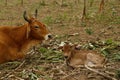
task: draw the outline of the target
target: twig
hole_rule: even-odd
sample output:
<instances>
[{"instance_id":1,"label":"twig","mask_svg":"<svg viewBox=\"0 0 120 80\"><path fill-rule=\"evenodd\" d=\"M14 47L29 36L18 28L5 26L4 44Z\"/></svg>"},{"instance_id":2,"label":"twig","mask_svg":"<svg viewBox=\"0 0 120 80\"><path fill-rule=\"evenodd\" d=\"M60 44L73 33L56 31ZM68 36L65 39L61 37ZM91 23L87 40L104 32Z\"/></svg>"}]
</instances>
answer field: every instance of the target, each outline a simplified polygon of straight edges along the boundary
<instances>
[{"instance_id":1,"label":"twig","mask_svg":"<svg viewBox=\"0 0 120 80\"><path fill-rule=\"evenodd\" d=\"M107 74L115 76L115 73L107 71L104 72L107 73Z\"/></svg>"},{"instance_id":2,"label":"twig","mask_svg":"<svg viewBox=\"0 0 120 80\"><path fill-rule=\"evenodd\" d=\"M4 76L0 78L2 80L3 80L7 77L13 73L13 72L14 71L10 72Z\"/></svg>"},{"instance_id":3,"label":"twig","mask_svg":"<svg viewBox=\"0 0 120 80\"><path fill-rule=\"evenodd\" d=\"M25 80L21 78L14 75L10 75L7 77L14 77L18 80Z\"/></svg>"},{"instance_id":4,"label":"twig","mask_svg":"<svg viewBox=\"0 0 120 80\"><path fill-rule=\"evenodd\" d=\"M60 80L63 80L69 77L70 76L77 74L80 74L82 72L79 72L75 73L77 72L73 72L70 74L65 76Z\"/></svg>"},{"instance_id":5,"label":"twig","mask_svg":"<svg viewBox=\"0 0 120 80\"><path fill-rule=\"evenodd\" d=\"M25 62L25 60L16 68L14 69L16 70L13 70L4 76L0 78L1 79L3 80L9 76L13 73L14 73L14 71L19 69Z\"/></svg>"},{"instance_id":6,"label":"twig","mask_svg":"<svg viewBox=\"0 0 120 80\"><path fill-rule=\"evenodd\" d=\"M25 63L25 59L17 68L14 69L17 70Z\"/></svg>"},{"instance_id":7,"label":"twig","mask_svg":"<svg viewBox=\"0 0 120 80\"><path fill-rule=\"evenodd\" d=\"M100 72L97 70L91 68L86 65L84 66L89 70L98 74L108 79L113 80L118 80L116 78L112 77L109 75L105 73ZM77 74L81 73L80 72L76 72L78 73L74 72L70 74L63 77L61 80L63 80L69 77L70 76Z\"/></svg>"},{"instance_id":8,"label":"twig","mask_svg":"<svg viewBox=\"0 0 120 80\"><path fill-rule=\"evenodd\" d=\"M87 65L84 66L89 70L98 74L109 79L114 80L118 80L116 78L112 77L105 73L100 72L97 70L91 68Z\"/></svg>"},{"instance_id":9,"label":"twig","mask_svg":"<svg viewBox=\"0 0 120 80\"><path fill-rule=\"evenodd\" d=\"M80 34L78 33L72 33L74 34L69 34L69 36L75 36Z\"/></svg>"}]
</instances>

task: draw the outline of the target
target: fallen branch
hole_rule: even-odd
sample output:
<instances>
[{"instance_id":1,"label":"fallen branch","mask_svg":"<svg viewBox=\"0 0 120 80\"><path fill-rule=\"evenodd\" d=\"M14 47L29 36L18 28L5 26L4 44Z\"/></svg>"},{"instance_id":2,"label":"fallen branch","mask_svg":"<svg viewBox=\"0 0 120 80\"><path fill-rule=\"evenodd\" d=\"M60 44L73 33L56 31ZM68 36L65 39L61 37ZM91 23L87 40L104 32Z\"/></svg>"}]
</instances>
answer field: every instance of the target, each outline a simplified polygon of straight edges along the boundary
<instances>
[{"instance_id":1,"label":"fallen branch","mask_svg":"<svg viewBox=\"0 0 120 80\"><path fill-rule=\"evenodd\" d=\"M17 70L25 63L25 59L17 68L14 69Z\"/></svg>"},{"instance_id":2,"label":"fallen branch","mask_svg":"<svg viewBox=\"0 0 120 80\"><path fill-rule=\"evenodd\" d=\"M73 72L67 75L66 73L66 77L65 75L61 80L67 80L65 79L74 75L77 75L82 73L83 76L83 73L81 71L77 72L75 72L77 71ZM84 75L85 75L86 74L84 74ZM74 77L74 79L75 79L75 78Z\"/></svg>"},{"instance_id":3,"label":"fallen branch","mask_svg":"<svg viewBox=\"0 0 120 80\"><path fill-rule=\"evenodd\" d=\"M69 36L76 36L80 34L78 33L74 33L72 34L67 35Z\"/></svg>"},{"instance_id":4,"label":"fallen branch","mask_svg":"<svg viewBox=\"0 0 120 80\"><path fill-rule=\"evenodd\" d=\"M98 70L90 68L88 65L85 65L85 67L89 70L94 72L108 79L113 80L118 80L116 78L112 77L105 73L99 72Z\"/></svg>"},{"instance_id":5,"label":"fallen branch","mask_svg":"<svg viewBox=\"0 0 120 80\"><path fill-rule=\"evenodd\" d=\"M18 80L25 80L21 78L14 75L10 75L7 77L13 77L17 79Z\"/></svg>"},{"instance_id":6,"label":"fallen branch","mask_svg":"<svg viewBox=\"0 0 120 80\"><path fill-rule=\"evenodd\" d=\"M14 71L17 70L25 63L25 59L17 68L15 68L15 70L13 70L4 76L0 78L2 80L3 80L11 75L12 75L12 73L16 72Z\"/></svg>"}]
</instances>

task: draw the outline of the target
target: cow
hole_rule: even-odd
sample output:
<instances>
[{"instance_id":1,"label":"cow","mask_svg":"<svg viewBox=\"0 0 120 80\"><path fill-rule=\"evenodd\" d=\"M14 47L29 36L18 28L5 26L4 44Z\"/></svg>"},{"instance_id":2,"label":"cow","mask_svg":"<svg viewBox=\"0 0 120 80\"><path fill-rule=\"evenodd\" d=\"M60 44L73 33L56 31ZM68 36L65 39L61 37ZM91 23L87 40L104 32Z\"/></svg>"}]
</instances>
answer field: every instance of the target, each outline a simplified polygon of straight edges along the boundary
<instances>
[{"instance_id":1,"label":"cow","mask_svg":"<svg viewBox=\"0 0 120 80\"><path fill-rule=\"evenodd\" d=\"M43 42L44 40L48 40L52 37L49 30L47 28L44 24L38 21L36 17L37 13L36 12L35 17L29 16L27 14L25 10L23 16L25 20L26 21L28 22L21 26L0 26L0 63L4 63L9 61L13 61L19 59L21 59L25 57L27 52L31 47Z\"/></svg>"}]
</instances>

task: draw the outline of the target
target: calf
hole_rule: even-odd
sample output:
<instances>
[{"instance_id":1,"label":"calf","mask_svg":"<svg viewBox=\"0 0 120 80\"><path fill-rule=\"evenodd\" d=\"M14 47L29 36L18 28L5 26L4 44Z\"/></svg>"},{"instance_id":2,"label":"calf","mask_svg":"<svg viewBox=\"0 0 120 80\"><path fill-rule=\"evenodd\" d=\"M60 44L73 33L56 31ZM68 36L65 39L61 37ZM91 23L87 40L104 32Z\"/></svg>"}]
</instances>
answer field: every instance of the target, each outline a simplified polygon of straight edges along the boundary
<instances>
[{"instance_id":1,"label":"calf","mask_svg":"<svg viewBox=\"0 0 120 80\"><path fill-rule=\"evenodd\" d=\"M51 35L49 31L44 24L43 24L36 19L36 18L28 16L26 13L26 10L23 15L24 18L27 23L21 26L14 26L16 27L8 26L4 26L6 27L0 26L0 63L3 63L9 61L18 59L23 58L26 54L27 52L31 47L43 42L45 40L47 40L51 38ZM38 13L34 14L37 15L37 14Z\"/></svg>"},{"instance_id":2,"label":"calf","mask_svg":"<svg viewBox=\"0 0 120 80\"><path fill-rule=\"evenodd\" d=\"M62 50L64 54L63 54L65 57L68 65L72 66L73 67L79 67L80 65L84 65L85 66L86 65L90 67L102 67L104 65L105 61L106 61L104 56L100 54L96 51L90 50L78 50L75 45L71 45L68 43L66 43L66 45L65 43L63 47L62 45Z\"/></svg>"},{"instance_id":3,"label":"calf","mask_svg":"<svg viewBox=\"0 0 120 80\"><path fill-rule=\"evenodd\" d=\"M106 62L106 61L105 57L96 51L90 50L78 50L78 46L77 48L76 45L70 45L69 43L65 43L64 45L60 47L62 50L63 51L63 55L65 56L67 64L69 64L67 65L73 67L71 68L80 67L82 65L86 66L84 67L91 71L103 76L107 78L107 79L116 80L118 79L115 79L112 75L112 77L109 75L94 68L103 68Z\"/></svg>"}]
</instances>

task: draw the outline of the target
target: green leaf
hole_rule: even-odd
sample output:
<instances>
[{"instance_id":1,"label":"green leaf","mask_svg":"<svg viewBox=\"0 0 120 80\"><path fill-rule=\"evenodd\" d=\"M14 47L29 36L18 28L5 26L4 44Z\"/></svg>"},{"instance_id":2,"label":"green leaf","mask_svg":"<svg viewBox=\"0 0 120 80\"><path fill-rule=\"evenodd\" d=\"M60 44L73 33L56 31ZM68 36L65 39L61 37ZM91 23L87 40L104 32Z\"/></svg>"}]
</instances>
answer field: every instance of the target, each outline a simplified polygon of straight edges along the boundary
<instances>
[{"instance_id":1,"label":"green leaf","mask_svg":"<svg viewBox=\"0 0 120 80\"><path fill-rule=\"evenodd\" d=\"M120 70L117 70L116 73L116 78L119 80L120 78Z\"/></svg>"},{"instance_id":2,"label":"green leaf","mask_svg":"<svg viewBox=\"0 0 120 80\"><path fill-rule=\"evenodd\" d=\"M37 80L38 77L36 77L38 76L33 73L30 73L29 76L30 80Z\"/></svg>"},{"instance_id":3,"label":"green leaf","mask_svg":"<svg viewBox=\"0 0 120 80\"><path fill-rule=\"evenodd\" d=\"M114 43L112 39L109 39L105 41L105 44L109 45Z\"/></svg>"},{"instance_id":4,"label":"green leaf","mask_svg":"<svg viewBox=\"0 0 120 80\"><path fill-rule=\"evenodd\" d=\"M107 57L110 53L108 49L107 48L103 48L102 50L101 48L101 53Z\"/></svg>"}]
</instances>

